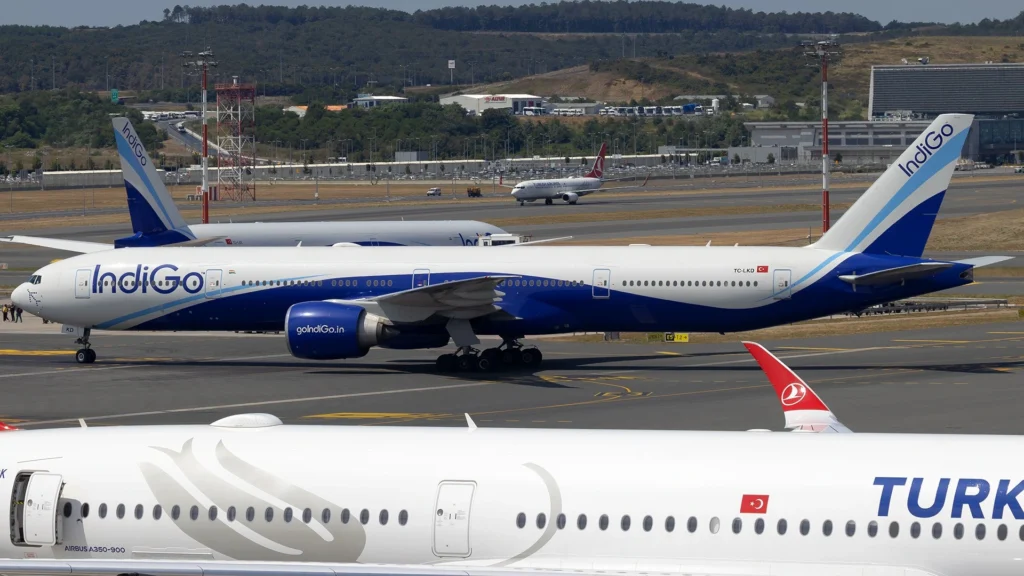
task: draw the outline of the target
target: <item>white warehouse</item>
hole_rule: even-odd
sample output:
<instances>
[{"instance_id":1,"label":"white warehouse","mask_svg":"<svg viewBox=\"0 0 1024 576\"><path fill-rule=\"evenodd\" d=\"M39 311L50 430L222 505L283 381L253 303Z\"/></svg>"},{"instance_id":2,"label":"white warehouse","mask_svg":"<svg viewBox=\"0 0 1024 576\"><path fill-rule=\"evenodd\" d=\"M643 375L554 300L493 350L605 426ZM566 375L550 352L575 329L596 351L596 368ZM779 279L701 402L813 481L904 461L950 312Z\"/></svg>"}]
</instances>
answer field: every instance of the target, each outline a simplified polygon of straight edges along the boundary
<instances>
[{"instance_id":1,"label":"white warehouse","mask_svg":"<svg viewBox=\"0 0 1024 576\"><path fill-rule=\"evenodd\" d=\"M526 108L538 108L544 105L544 97L526 94L495 94L491 95L477 94L442 96L440 100L440 105L458 104L472 114L479 115L489 109L496 109L509 110L512 114L521 115Z\"/></svg>"}]
</instances>

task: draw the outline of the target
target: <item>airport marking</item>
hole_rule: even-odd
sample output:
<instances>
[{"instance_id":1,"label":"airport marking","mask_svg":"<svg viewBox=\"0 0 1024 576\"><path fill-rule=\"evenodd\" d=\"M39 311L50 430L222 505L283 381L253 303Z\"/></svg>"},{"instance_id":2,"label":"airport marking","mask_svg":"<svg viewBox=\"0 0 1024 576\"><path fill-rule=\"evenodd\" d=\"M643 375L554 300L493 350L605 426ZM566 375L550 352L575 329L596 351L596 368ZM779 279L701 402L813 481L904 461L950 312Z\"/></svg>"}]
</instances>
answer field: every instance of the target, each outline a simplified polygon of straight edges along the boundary
<instances>
[{"instance_id":1,"label":"airport marking","mask_svg":"<svg viewBox=\"0 0 1024 576\"><path fill-rule=\"evenodd\" d=\"M393 413L377 412L339 412L337 413L329 413L304 416L301 418L334 419L350 419L354 420L363 419L393 419L412 418L419 419L423 418L428 419L437 419L454 417L452 414L444 413L403 413L397 412Z\"/></svg>"},{"instance_id":2,"label":"airport marking","mask_svg":"<svg viewBox=\"0 0 1024 576\"><path fill-rule=\"evenodd\" d=\"M69 350L30 350L8 349L0 349L0 355L5 356L53 356L72 355L76 352Z\"/></svg>"}]
</instances>

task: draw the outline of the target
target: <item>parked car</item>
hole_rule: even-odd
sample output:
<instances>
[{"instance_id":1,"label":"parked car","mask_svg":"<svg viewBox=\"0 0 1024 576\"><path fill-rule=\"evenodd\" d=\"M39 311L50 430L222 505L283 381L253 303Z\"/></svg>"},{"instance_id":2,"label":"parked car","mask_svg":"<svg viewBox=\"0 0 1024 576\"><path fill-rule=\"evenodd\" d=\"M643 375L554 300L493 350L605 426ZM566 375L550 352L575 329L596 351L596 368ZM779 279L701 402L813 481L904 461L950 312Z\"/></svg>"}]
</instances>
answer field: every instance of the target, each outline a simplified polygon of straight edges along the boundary
<instances>
[{"instance_id":1,"label":"parked car","mask_svg":"<svg viewBox=\"0 0 1024 576\"><path fill-rule=\"evenodd\" d=\"M426 196L441 196L442 193L440 188L434 187L435 188L430 188L427 192Z\"/></svg>"}]
</instances>

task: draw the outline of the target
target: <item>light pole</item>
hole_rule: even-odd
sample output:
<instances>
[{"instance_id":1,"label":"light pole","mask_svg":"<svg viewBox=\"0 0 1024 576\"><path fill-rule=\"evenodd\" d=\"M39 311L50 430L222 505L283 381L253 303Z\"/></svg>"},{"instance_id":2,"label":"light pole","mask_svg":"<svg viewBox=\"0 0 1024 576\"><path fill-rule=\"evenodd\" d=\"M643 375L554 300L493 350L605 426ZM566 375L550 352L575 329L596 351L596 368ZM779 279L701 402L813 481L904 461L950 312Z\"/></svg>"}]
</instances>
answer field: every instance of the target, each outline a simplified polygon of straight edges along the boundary
<instances>
[{"instance_id":1,"label":"light pole","mask_svg":"<svg viewBox=\"0 0 1024 576\"><path fill-rule=\"evenodd\" d=\"M217 62L213 60L213 54L212 49L208 48L198 54L198 58L194 59L193 53L189 51L182 52L180 56L186 60L182 63L184 68L195 68L201 70L202 84L201 114L202 118L202 151L201 155L202 175L201 193L203 198L202 221L205 225L209 220L209 189L208 166L208 130L207 107L208 70L210 66L217 67Z\"/></svg>"},{"instance_id":2,"label":"light pole","mask_svg":"<svg viewBox=\"0 0 1024 576\"><path fill-rule=\"evenodd\" d=\"M827 74L829 62L837 61L841 56L838 42L834 36L829 39L813 43L805 42L801 45L805 47L804 55L812 60L812 66L820 66L822 73L821 100L822 138L822 234L826 233L830 226L829 185L829 170L830 166L828 132L828 110L827 99L828 89Z\"/></svg>"}]
</instances>

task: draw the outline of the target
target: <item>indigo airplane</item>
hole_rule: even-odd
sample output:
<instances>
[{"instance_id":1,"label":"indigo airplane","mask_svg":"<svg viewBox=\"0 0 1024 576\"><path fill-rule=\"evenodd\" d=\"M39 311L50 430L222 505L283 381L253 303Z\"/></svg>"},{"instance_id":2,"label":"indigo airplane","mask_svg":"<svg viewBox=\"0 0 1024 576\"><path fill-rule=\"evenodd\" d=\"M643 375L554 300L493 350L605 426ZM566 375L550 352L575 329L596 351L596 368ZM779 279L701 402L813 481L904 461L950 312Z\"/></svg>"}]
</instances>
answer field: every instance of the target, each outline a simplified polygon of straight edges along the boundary
<instances>
[{"instance_id":1,"label":"indigo airplane","mask_svg":"<svg viewBox=\"0 0 1024 576\"><path fill-rule=\"evenodd\" d=\"M148 247L169 245L198 246L309 246L473 246L484 236L507 233L500 228L477 221L372 221L186 224L130 121L126 117L113 118L113 126L125 184L129 211L134 234L110 244L28 236L8 236L0 239L4 241L45 247L80 253L103 251L115 247Z\"/></svg>"},{"instance_id":2,"label":"indigo airplane","mask_svg":"<svg viewBox=\"0 0 1024 576\"><path fill-rule=\"evenodd\" d=\"M10 576L224 576L517 576L686 575L725 576L1019 576L1024 535L1024 466L1011 456L1024 449L1022 436L850 433L806 386L785 365L761 347L747 342L786 409L786 427L796 432L522 429L478 428L467 414L465 427L389 427L286 425L270 414L236 414L205 425L112 426L3 431L0 513L9 519L9 536L0 543L0 573Z\"/></svg>"},{"instance_id":3,"label":"indigo airplane","mask_svg":"<svg viewBox=\"0 0 1024 576\"><path fill-rule=\"evenodd\" d=\"M75 359L91 363L90 330L285 331L288 349L299 359L328 360L362 357L374 346L404 349L444 347L453 339L458 351L437 357L438 369L490 369L506 363L540 364L541 352L520 342L524 336L594 331L655 331L730 332L750 330L863 309L882 303L973 283L973 268L1009 259L997 255L960 261L935 261L921 256L970 126L970 115L941 115L817 242L805 247L624 247L529 246L513 249L472 249L425 247L339 249L326 247L222 248L210 247L110 250L75 256L43 267L13 291L12 300L28 312L59 323L83 345ZM501 345L478 352L479 335L500 335Z\"/></svg>"}]
</instances>

